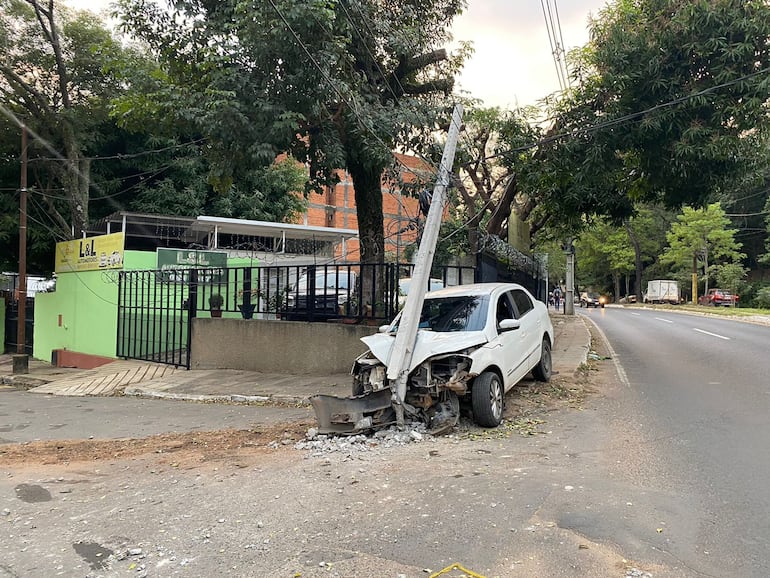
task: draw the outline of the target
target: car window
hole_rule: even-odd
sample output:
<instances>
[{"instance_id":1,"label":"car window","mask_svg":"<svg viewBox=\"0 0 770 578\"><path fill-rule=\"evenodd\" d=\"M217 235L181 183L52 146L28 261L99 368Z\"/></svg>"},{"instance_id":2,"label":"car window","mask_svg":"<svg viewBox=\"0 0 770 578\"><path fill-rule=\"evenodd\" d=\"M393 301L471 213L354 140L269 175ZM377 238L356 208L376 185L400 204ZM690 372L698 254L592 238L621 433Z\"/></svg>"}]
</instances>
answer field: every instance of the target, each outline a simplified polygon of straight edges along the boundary
<instances>
[{"instance_id":1,"label":"car window","mask_svg":"<svg viewBox=\"0 0 770 578\"><path fill-rule=\"evenodd\" d=\"M512 297L518 311L518 316L519 318L523 316L528 312L534 308L531 298L523 291L519 289L512 290Z\"/></svg>"},{"instance_id":2,"label":"car window","mask_svg":"<svg viewBox=\"0 0 770 578\"><path fill-rule=\"evenodd\" d=\"M515 319L516 317L514 310L507 292L499 296L496 311L496 320L498 325L504 319Z\"/></svg>"},{"instance_id":3,"label":"car window","mask_svg":"<svg viewBox=\"0 0 770 578\"><path fill-rule=\"evenodd\" d=\"M488 309L488 298L484 296L465 296L426 299L423 305L419 324L420 328L440 332L479 331L483 330L486 322L486 316Z\"/></svg>"}]
</instances>

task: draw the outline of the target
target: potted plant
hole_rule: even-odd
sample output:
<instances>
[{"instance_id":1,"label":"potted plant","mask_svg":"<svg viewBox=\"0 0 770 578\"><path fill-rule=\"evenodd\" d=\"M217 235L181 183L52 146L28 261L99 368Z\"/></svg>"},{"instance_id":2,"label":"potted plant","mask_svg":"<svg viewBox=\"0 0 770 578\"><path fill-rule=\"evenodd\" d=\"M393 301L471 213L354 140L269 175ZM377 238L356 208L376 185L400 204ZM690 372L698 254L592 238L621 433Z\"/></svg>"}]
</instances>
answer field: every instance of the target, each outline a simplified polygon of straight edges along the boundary
<instances>
[{"instance_id":1,"label":"potted plant","mask_svg":"<svg viewBox=\"0 0 770 578\"><path fill-rule=\"evenodd\" d=\"M251 302L252 297L256 297L258 302L261 297L261 292L259 288L247 288L239 291L238 295L241 302L238 306L242 316L245 319L252 319L257 307L257 304Z\"/></svg>"},{"instance_id":2,"label":"potted plant","mask_svg":"<svg viewBox=\"0 0 770 578\"><path fill-rule=\"evenodd\" d=\"M221 294L215 293L210 296L208 300L210 309L210 313L212 318L222 316L222 307L224 303L224 299Z\"/></svg>"}]
</instances>

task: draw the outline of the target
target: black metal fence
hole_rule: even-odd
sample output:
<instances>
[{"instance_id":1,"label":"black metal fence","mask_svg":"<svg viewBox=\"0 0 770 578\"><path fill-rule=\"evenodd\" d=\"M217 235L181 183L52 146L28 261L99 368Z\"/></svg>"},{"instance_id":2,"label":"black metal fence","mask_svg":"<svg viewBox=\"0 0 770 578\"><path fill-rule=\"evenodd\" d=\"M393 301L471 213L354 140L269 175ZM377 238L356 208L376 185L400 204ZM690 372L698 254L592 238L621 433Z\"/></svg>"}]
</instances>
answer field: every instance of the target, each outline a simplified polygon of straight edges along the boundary
<instances>
[{"instance_id":1,"label":"black metal fence","mask_svg":"<svg viewBox=\"0 0 770 578\"><path fill-rule=\"evenodd\" d=\"M375 324L389 322L397 313L410 286L411 267L387 263L372 264L346 263L305 266L275 266L127 271L119 273L117 356L190 368L191 319L199 316L256 318L314 322L323 321ZM439 276L432 279L431 288L471 283L476 280L474 267L444 267L433 271Z\"/></svg>"},{"instance_id":2,"label":"black metal fence","mask_svg":"<svg viewBox=\"0 0 770 578\"><path fill-rule=\"evenodd\" d=\"M197 270L197 311L219 314L218 309L227 314L239 314L247 319L256 316L260 318L311 321L343 320L353 322L390 321L398 311L408 285L404 280L411 274L412 266L387 263L335 263L309 266L270 266L231 268L218 270L216 276L204 270ZM475 282L475 268L447 266L437 269L441 285L446 286Z\"/></svg>"}]
</instances>

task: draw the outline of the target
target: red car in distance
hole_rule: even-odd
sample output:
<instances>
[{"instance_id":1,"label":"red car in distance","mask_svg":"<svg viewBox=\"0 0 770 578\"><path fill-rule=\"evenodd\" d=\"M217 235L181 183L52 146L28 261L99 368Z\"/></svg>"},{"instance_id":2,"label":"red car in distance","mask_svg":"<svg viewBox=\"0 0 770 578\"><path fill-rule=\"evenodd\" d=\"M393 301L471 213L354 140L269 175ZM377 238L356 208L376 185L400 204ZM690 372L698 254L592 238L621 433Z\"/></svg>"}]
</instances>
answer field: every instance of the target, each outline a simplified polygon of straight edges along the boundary
<instances>
[{"instance_id":1,"label":"red car in distance","mask_svg":"<svg viewBox=\"0 0 770 578\"><path fill-rule=\"evenodd\" d=\"M709 289L708 294L699 297L699 304L709 306L736 306L739 300L739 296L733 294L729 291L720 289Z\"/></svg>"}]
</instances>

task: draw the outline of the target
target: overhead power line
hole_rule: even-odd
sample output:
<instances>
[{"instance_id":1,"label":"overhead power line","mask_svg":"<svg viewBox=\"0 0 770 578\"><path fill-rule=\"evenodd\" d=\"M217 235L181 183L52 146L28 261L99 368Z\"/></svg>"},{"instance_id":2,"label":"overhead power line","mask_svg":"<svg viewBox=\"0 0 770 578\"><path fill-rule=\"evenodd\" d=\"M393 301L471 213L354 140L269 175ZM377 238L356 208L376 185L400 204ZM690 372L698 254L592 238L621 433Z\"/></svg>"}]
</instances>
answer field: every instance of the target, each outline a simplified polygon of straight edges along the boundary
<instances>
[{"instance_id":1,"label":"overhead power line","mask_svg":"<svg viewBox=\"0 0 770 578\"><path fill-rule=\"evenodd\" d=\"M557 0L541 0L541 6L545 22L552 58L555 65L557 77L561 91L565 91L570 85L568 70L566 65L564 44L557 4Z\"/></svg>"}]
</instances>

